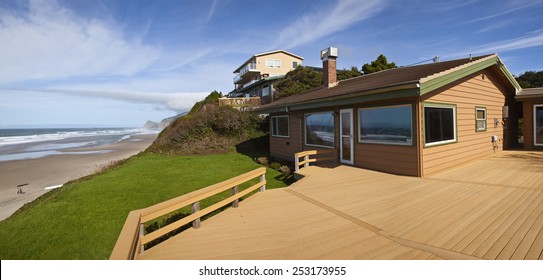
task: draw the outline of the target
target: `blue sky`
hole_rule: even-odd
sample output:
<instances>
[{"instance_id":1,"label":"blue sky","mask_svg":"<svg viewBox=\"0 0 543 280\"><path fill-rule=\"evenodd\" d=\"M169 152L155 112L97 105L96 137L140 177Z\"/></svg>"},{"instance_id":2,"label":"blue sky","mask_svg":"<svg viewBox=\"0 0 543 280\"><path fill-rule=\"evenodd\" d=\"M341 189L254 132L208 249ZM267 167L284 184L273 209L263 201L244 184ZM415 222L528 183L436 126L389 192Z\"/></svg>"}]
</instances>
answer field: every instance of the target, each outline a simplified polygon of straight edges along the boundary
<instances>
[{"instance_id":1,"label":"blue sky","mask_svg":"<svg viewBox=\"0 0 543 280\"><path fill-rule=\"evenodd\" d=\"M330 46L339 47L338 68L360 67L382 53L399 65L409 65L438 56L443 60L497 52L515 76L529 70L543 71L543 1L506 0L502 1L470 0L455 1L319 0L258 1L214 0L183 1L91 0L47 1L1 0L0 8L0 127L47 126L142 126L148 119L159 120L187 110L214 89L226 93L233 89L233 71L253 54L278 49L284 49L304 57L303 65L320 66L320 50Z\"/></svg>"}]
</instances>

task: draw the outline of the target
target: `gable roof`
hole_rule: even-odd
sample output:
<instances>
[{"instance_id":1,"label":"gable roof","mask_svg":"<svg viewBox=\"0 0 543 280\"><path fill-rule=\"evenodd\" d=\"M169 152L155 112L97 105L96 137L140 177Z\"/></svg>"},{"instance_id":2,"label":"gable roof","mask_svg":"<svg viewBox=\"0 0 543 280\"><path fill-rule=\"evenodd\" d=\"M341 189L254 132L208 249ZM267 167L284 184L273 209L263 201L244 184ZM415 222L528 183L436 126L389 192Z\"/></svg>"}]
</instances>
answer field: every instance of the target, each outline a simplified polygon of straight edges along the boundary
<instances>
[{"instance_id":1,"label":"gable roof","mask_svg":"<svg viewBox=\"0 0 543 280\"><path fill-rule=\"evenodd\" d=\"M260 107L256 111L261 113L284 112L290 110L306 109L348 104L369 101L421 95L425 94L483 69L496 65L505 78L516 92L522 90L511 73L507 69L497 54L491 54L476 57L453 60L421 65L390 69L345 80L339 81L337 86L330 88L321 87L302 93L290 96Z\"/></svg>"},{"instance_id":2,"label":"gable roof","mask_svg":"<svg viewBox=\"0 0 543 280\"><path fill-rule=\"evenodd\" d=\"M272 54L281 52L296 58L303 60L303 57L297 55L287 51L283 50L275 50L273 51L272 51L256 54L252 56L237 68L233 73L236 73L241 70L240 69L250 61L255 58L258 57Z\"/></svg>"}]
</instances>

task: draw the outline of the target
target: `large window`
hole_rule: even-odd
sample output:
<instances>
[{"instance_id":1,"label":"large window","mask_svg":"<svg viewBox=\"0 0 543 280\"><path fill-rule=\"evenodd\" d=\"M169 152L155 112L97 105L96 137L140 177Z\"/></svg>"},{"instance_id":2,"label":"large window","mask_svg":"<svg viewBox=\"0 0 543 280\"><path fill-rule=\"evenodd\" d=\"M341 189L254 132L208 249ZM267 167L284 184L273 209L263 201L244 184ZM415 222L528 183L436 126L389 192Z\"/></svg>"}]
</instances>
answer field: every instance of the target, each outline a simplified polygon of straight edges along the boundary
<instances>
[{"instance_id":1,"label":"large window","mask_svg":"<svg viewBox=\"0 0 543 280\"><path fill-rule=\"evenodd\" d=\"M266 59L266 67L271 68L281 68L281 60L279 59Z\"/></svg>"},{"instance_id":2,"label":"large window","mask_svg":"<svg viewBox=\"0 0 543 280\"><path fill-rule=\"evenodd\" d=\"M534 105L534 145L539 146L543 146L543 105Z\"/></svg>"},{"instance_id":3,"label":"large window","mask_svg":"<svg viewBox=\"0 0 543 280\"><path fill-rule=\"evenodd\" d=\"M287 116L273 116L271 118L272 132L272 136L277 137L289 137L289 117Z\"/></svg>"},{"instance_id":4,"label":"large window","mask_svg":"<svg viewBox=\"0 0 543 280\"><path fill-rule=\"evenodd\" d=\"M374 143L400 145L413 145L412 120L412 105L402 105L400 106L380 107L359 109L359 143Z\"/></svg>"},{"instance_id":5,"label":"large window","mask_svg":"<svg viewBox=\"0 0 543 280\"><path fill-rule=\"evenodd\" d=\"M333 112L319 112L317 113L311 113L305 114L305 144L308 145L324 147L334 147L334 117Z\"/></svg>"},{"instance_id":6,"label":"large window","mask_svg":"<svg viewBox=\"0 0 543 280\"><path fill-rule=\"evenodd\" d=\"M425 146L429 146L449 143L456 142L456 107L453 105L431 104L424 104L424 126Z\"/></svg>"},{"instance_id":7,"label":"large window","mask_svg":"<svg viewBox=\"0 0 543 280\"><path fill-rule=\"evenodd\" d=\"M486 131L487 127L487 119L486 108L482 107L476 107L476 117L475 115L476 121L476 130L477 132Z\"/></svg>"}]
</instances>

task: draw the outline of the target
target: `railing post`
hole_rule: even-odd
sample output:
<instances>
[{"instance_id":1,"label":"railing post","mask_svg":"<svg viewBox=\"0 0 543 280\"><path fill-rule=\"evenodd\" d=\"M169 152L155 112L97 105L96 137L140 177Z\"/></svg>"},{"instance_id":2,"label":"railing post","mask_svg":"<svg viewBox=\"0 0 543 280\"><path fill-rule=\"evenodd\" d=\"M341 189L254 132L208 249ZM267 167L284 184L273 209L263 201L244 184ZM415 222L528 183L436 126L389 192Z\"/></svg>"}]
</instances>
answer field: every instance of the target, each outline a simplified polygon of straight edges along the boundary
<instances>
[{"instance_id":1,"label":"railing post","mask_svg":"<svg viewBox=\"0 0 543 280\"><path fill-rule=\"evenodd\" d=\"M231 193L232 195L236 195L238 192L238 186L236 186L231 189ZM236 200L232 202L232 206L233 208L237 208L239 204L239 199L236 199Z\"/></svg>"},{"instance_id":2,"label":"railing post","mask_svg":"<svg viewBox=\"0 0 543 280\"><path fill-rule=\"evenodd\" d=\"M140 223L139 232L139 238L138 242L137 242L138 244L140 239L141 241L141 239L144 235L144 229L145 231L144 224L142 223ZM144 251L144 245L141 245L140 248L140 252L138 253L142 254Z\"/></svg>"},{"instance_id":3,"label":"railing post","mask_svg":"<svg viewBox=\"0 0 543 280\"><path fill-rule=\"evenodd\" d=\"M309 155L305 155L304 157L304 161L306 161L306 164L305 162L304 167L309 167L309 162L307 162L309 159Z\"/></svg>"},{"instance_id":4,"label":"railing post","mask_svg":"<svg viewBox=\"0 0 543 280\"><path fill-rule=\"evenodd\" d=\"M298 172L299 170L299 158L296 152L295 157L295 172Z\"/></svg>"},{"instance_id":5,"label":"railing post","mask_svg":"<svg viewBox=\"0 0 543 280\"><path fill-rule=\"evenodd\" d=\"M266 181L265 180L265 173L261 175L260 176L260 182ZM264 185L260 187L260 192L261 192L265 191L266 187L266 185Z\"/></svg>"},{"instance_id":6,"label":"railing post","mask_svg":"<svg viewBox=\"0 0 543 280\"><path fill-rule=\"evenodd\" d=\"M192 215L200 210L200 203L199 201L192 204ZM196 229L200 228L200 218L196 218L192 223L192 226L195 230Z\"/></svg>"}]
</instances>

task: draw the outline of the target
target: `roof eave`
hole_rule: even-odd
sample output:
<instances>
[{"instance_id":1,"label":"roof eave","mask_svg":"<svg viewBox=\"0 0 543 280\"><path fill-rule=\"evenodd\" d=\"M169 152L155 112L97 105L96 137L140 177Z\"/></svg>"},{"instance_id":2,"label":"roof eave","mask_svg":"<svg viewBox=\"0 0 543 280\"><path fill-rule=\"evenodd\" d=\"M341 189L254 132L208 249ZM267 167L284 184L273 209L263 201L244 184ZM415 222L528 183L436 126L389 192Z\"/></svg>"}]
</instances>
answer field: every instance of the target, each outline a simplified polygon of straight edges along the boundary
<instances>
[{"instance_id":1,"label":"roof eave","mask_svg":"<svg viewBox=\"0 0 543 280\"><path fill-rule=\"evenodd\" d=\"M387 87L354 93L345 94L338 96L325 97L309 101L290 103L267 107L268 108L259 108L254 111L261 114L285 112L310 109L315 109L325 107L346 105L364 102L386 100L395 98L412 97L419 96L419 87L418 83L410 82L408 83L391 87Z\"/></svg>"}]
</instances>

